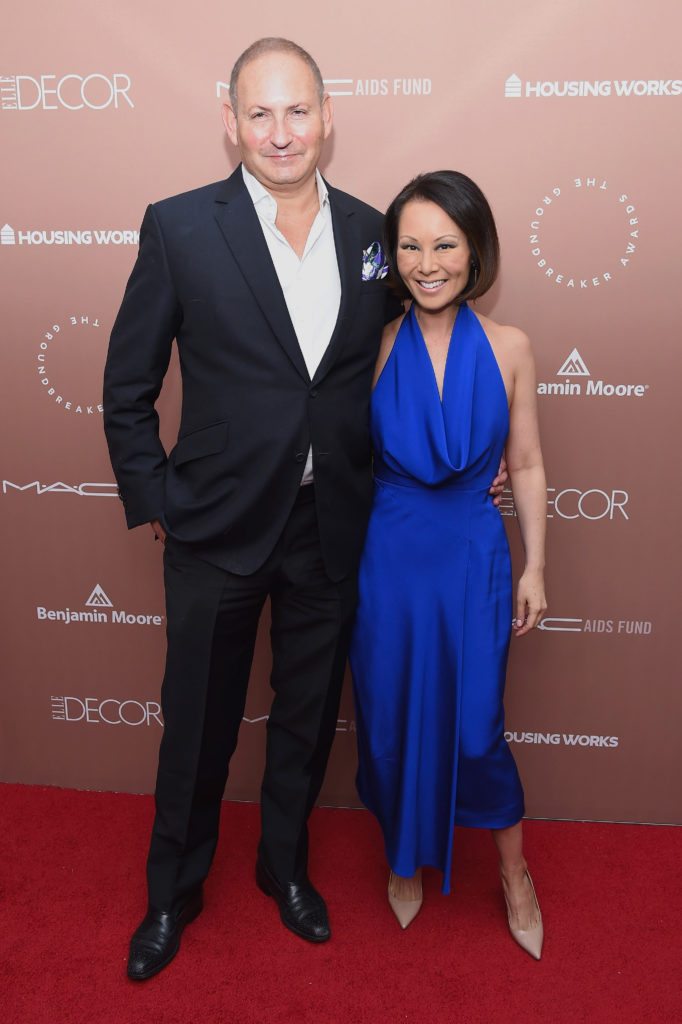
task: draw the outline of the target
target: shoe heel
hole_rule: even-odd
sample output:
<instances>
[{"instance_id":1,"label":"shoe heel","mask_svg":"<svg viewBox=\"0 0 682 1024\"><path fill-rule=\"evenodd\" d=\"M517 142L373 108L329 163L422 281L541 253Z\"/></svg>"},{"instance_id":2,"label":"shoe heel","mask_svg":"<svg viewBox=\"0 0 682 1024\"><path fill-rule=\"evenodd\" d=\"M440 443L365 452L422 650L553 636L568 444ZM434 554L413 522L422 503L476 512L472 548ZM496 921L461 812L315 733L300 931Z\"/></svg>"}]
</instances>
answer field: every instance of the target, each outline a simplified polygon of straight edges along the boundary
<instances>
[{"instance_id":1,"label":"shoe heel","mask_svg":"<svg viewBox=\"0 0 682 1024\"><path fill-rule=\"evenodd\" d=\"M423 901L423 894L416 899L410 900L406 900L398 898L392 895L391 889L391 885L394 875L392 870L389 875L388 894L388 901L391 908L403 930L409 926L416 916L421 908Z\"/></svg>"},{"instance_id":2,"label":"shoe heel","mask_svg":"<svg viewBox=\"0 0 682 1024\"><path fill-rule=\"evenodd\" d=\"M537 897L530 873L526 870L526 876L528 880L539 917L538 924L529 929L519 929L512 926L511 919L511 912L506 895L503 891L507 912L509 930L513 938L522 949L538 961L541 959L544 937L544 928L542 915Z\"/></svg>"}]
</instances>

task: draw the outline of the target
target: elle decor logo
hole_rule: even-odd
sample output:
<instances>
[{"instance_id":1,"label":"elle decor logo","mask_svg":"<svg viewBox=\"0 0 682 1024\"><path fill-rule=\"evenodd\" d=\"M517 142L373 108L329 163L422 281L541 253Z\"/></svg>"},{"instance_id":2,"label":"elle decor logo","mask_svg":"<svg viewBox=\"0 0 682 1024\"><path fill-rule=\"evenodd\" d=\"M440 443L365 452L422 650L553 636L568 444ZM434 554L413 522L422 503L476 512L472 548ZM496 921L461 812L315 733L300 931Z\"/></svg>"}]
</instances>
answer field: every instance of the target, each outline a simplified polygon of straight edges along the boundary
<instances>
[{"instance_id":1,"label":"elle decor logo","mask_svg":"<svg viewBox=\"0 0 682 1024\"><path fill-rule=\"evenodd\" d=\"M51 716L53 720L73 723L82 722L89 725L98 724L115 726L125 725L134 727L144 725L148 726L155 725L163 727L160 705L158 701L113 698L83 697L68 695L51 696Z\"/></svg>"},{"instance_id":2,"label":"elle decor logo","mask_svg":"<svg viewBox=\"0 0 682 1024\"><path fill-rule=\"evenodd\" d=\"M71 73L59 75L52 74L34 75L0 75L0 111L32 111L37 109L47 111L67 110L73 111L135 108L130 93L132 79L125 73L104 74L95 72L86 75Z\"/></svg>"},{"instance_id":3,"label":"elle decor logo","mask_svg":"<svg viewBox=\"0 0 682 1024\"><path fill-rule=\"evenodd\" d=\"M559 490L551 487L547 489L547 519L575 520L580 519L591 521L607 520L612 522L621 519L630 520L626 507L630 499L627 491L612 488L608 491L598 488L585 489L570 487ZM499 510L502 516L516 516L516 509L511 489L505 489L502 495Z\"/></svg>"}]
</instances>

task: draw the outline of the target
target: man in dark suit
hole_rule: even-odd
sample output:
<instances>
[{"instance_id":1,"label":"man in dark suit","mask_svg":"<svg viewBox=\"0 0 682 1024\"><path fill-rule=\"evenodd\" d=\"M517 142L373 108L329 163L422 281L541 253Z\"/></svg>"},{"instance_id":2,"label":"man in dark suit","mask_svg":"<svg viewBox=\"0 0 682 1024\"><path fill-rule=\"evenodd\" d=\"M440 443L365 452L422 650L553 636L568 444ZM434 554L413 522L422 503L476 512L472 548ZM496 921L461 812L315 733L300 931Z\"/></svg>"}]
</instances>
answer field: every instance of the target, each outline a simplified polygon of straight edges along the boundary
<instances>
[{"instance_id":1,"label":"man in dark suit","mask_svg":"<svg viewBox=\"0 0 682 1024\"><path fill-rule=\"evenodd\" d=\"M255 870L259 886L277 901L283 923L302 938L318 943L330 937L326 906L307 878L307 820L319 792L334 734L355 601L356 574L372 492L368 412L372 373L383 326L402 311L383 283L381 260L367 261L382 236L382 216L371 207L327 185L316 170L322 147L331 130L332 108L313 58L291 42L267 39L252 45L234 65L225 119L228 136L240 149L243 164L226 180L149 206L142 224L139 253L111 337L105 374L104 415L107 439L129 528L150 522L164 543L168 646L162 697L165 727L159 755L155 818L147 868L150 907L131 941L128 976L141 981L162 970L178 950L182 930L202 909L202 887L216 848L221 799L244 708L258 620L267 596L271 601L274 698L267 728L266 765L262 789L262 833ZM182 417L177 444L167 456L160 442L155 407L176 338L182 373Z\"/></svg>"}]
</instances>

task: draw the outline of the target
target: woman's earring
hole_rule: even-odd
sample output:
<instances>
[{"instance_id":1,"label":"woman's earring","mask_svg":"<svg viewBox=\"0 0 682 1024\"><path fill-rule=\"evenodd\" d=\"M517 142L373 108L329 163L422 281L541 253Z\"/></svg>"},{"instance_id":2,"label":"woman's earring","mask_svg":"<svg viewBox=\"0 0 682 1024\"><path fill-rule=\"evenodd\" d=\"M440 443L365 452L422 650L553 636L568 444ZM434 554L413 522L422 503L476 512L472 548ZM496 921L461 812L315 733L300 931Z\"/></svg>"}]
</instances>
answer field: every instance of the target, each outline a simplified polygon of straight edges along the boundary
<instances>
[{"instance_id":1,"label":"woman's earring","mask_svg":"<svg viewBox=\"0 0 682 1024\"><path fill-rule=\"evenodd\" d=\"M474 286L475 286L477 282L478 272L478 264L472 261L472 264L471 264L473 272L474 280Z\"/></svg>"}]
</instances>

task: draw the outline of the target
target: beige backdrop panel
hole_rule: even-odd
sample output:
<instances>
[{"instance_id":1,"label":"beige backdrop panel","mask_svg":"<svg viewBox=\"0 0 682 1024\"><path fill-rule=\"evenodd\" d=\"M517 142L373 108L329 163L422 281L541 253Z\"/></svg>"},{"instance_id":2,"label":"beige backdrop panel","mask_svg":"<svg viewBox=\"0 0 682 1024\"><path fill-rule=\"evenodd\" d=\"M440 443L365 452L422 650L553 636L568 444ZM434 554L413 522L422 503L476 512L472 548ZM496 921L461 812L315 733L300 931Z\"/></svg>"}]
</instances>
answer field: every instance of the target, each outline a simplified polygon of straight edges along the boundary
<instances>
[{"instance_id":1,"label":"beige backdrop panel","mask_svg":"<svg viewBox=\"0 0 682 1024\"><path fill-rule=\"evenodd\" d=\"M496 211L503 249L502 277L481 308L528 331L537 352L540 409L548 473L548 617L542 630L513 645L507 693L507 729L524 780L529 815L681 823L678 728L681 698L676 672L679 476L673 477L680 370L676 245L679 229L680 8L673 0L626 9L607 0L491 2L441 9L425 20L404 0L390 5L299 3L293 15L271 0L237 14L225 3L119 2L95 6L82 0L8 12L0 100L3 135L2 278L6 293L0 383L2 394L3 667L0 769L4 780L132 791L152 790L161 722L158 703L164 641L161 551L146 529L126 533L106 453L98 404L108 334L136 253L136 232L147 202L224 177L237 161L222 132L219 111L233 59L263 33L292 35L316 55L334 98L337 122L322 168L333 183L381 207L417 171L456 166L480 182ZM269 698L269 656L264 621L240 743L227 792L235 798L257 799ZM354 804L354 706L347 686L323 799L329 803ZM164 441L172 446L178 416L179 378L173 363L160 404ZM518 571L520 549L511 494L503 505ZM67 611L90 614L92 621L64 621Z\"/></svg>"}]
</instances>

